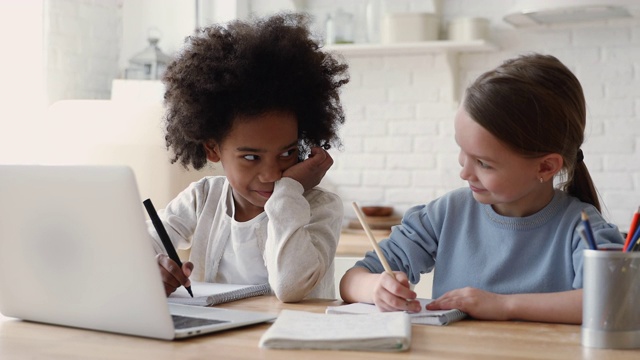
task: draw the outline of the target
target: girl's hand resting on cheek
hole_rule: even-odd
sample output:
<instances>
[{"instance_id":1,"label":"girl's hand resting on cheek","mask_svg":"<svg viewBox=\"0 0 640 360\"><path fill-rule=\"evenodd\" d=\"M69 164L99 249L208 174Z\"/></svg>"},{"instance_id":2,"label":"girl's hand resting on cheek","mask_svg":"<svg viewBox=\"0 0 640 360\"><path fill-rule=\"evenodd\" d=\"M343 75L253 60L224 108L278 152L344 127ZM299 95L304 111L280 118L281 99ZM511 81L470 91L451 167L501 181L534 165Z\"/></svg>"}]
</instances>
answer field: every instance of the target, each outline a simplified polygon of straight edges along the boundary
<instances>
[{"instance_id":1,"label":"girl's hand resting on cheek","mask_svg":"<svg viewBox=\"0 0 640 360\"><path fill-rule=\"evenodd\" d=\"M157 254L156 259L161 271L161 275L165 290L167 296L174 292L178 287L183 286L187 287L191 285L189 277L193 269L193 263L189 262L184 262L182 268L179 267L177 263L172 260L165 254Z\"/></svg>"},{"instance_id":2,"label":"girl's hand resting on cheek","mask_svg":"<svg viewBox=\"0 0 640 360\"><path fill-rule=\"evenodd\" d=\"M466 313L473 318L483 320L509 320L507 301L507 296L485 291L476 288L466 287L465 288L453 290L446 293L426 306L427 310L439 310L458 309Z\"/></svg>"},{"instance_id":3,"label":"girl's hand resting on cheek","mask_svg":"<svg viewBox=\"0 0 640 360\"><path fill-rule=\"evenodd\" d=\"M308 158L292 166L283 172L283 177L289 177L301 183L305 190L306 191L318 185L328 170L333 164L333 160L327 151L320 147L312 147Z\"/></svg>"},{"instance_id":4,"label":"girl's hand resting on cheek","mask_svg":"<svg viewBox=\"0 0 640 360\"><path fill-rule=\"evenodd\" d=\"M410 289L408 279L405 273L399 271L394 273L395 278L386 273L379 274L378 280L375 284L372 297L375 304L381 311L401 311L418 312L422 310L419 301L415 300L417 296L415 292Z\"/></svg>"}]
</instances>

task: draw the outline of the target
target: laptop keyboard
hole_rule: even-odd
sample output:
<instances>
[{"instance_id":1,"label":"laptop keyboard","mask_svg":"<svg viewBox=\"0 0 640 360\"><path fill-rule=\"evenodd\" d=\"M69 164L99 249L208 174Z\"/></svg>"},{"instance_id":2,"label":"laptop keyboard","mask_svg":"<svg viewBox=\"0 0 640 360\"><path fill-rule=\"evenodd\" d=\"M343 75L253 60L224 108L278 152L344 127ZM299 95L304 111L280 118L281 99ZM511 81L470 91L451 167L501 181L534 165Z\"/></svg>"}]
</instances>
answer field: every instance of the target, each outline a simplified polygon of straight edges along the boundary
<instances>
[{"instance_id":1,"label":"laptop keyboard","mask_svg":"<svg viewBox=\"0 0 640 360\"><path fill-rule=\"evenodd\" d=\"M175 329L183 329L190 328L207 325L225 323L229 321L209 319L198 318L176 315L172 315L172 317Z\"/></svg>"}]
</instances>

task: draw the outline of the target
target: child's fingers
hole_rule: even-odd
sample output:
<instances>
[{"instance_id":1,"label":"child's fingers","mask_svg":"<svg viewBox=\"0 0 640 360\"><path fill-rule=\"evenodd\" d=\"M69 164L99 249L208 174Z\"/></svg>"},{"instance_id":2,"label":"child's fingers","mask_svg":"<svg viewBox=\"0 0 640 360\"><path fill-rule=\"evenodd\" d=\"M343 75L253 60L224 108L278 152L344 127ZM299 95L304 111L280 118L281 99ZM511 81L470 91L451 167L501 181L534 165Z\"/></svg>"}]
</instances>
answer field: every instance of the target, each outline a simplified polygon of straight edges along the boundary
<instances>
[{"instance_id":1,"label":"child's fingers","mask_svg":"<svg viewBox=\"0 0 640 360\"><path fill-rule=\"evenodd\" d=\"M430 302L426 307L429 310L444 310L454 308L459 308L459 307L466 296L464 292L465 289L457 289L451 290L442 295L438 298Z\"/></svg>"},{"instance_id":2,"label":"child's fingers","mask_svg":"<svg viewBox=\"0 0 640 360\"><path fill-rule=\"evenodd\" d=\"M394 277L397 282L403 286L403 287L408 288L410 287L409 282L407 275L403 272L399 271L395 271L394 273Z\"/></svg>"},{"instance_id":3,"label":"child's fingers","mask_svg":"<svg viewBox=\"0 0 640 360\"><path fill-rule=\"evenodd\" d=\"M188 278L185 274L183 270L176 262L172 260L166 255L162 254L158 254L156 258L160 268L162 278L166 288L167 285L173 287L172 292L177 288L184 285L187 286L191 283ZM187 265L192 267L194 265Z\"/></svg>"},{"instance_id":4,"label":"child's fingers","mask_svg":"<svg viewBox=\"0 0 640 360\"><path fill-rule=\"evenodd\" d=\"M193 270L194 266L192 262L186 261L188 262L183 263L183 273L188 277L190 276Z\"/></svg>"},{"instance_id":5,"label":"child's fingers","mask_svg":"<svg viewBox=\"0 0 640 360\"><path fill-rule=\"evenodd\" d=\"M188 280L184 283L182 284L185 286L190 286L191 284L189 278L193 270L193 263L189 262L184 262L183 265L182 269L183 273L187 279Z\"/></svg>"},{"instance_id":6,"label":"child's fingers","mask_svg":"<svg viewBox=\"0 0 640 360\"><path fill-rule=\"evenodd\" d=\"M414 299L407 299L395 296L391 294L387 294L380 297L378 302L376 302L376 306L382 311L398 311L419 312L422 310L421 307L420 302Z\"/></svg>"},{"instance_id":7,"label":"child's fingers","mask_svg":"<svg viewBox=\"0 0 640 360\"><path fill-rule=\"evenodd\" d=\"M309 156L309 158L316 162L318 167L322 169L328 170L333 164L333 159L327 151L320 147L313 147Z\"/></svg>"},{"instance_id":8,"label":"child's fingers","mask_svg":"<svg viewBox=\"0 0 640 360\"><path fill-rule=\"evenodd\" d=\"M394 273L394 277L388 276L388 279L384 279L384 286L390 292L396 296L405 299L414 299L418 296L414 291L410 289L408 278L404 272L396 271Z\"/></svg>"},{"instance_id":9,"label":"child's fingers","mask_svg":"<svg viewBox=\"0 0 640 360\"><path fill-rule=\"evenodd\" d=\"M179 283L164 267L160 266L161 277L163 282L163 285L165 289L165 292L167 296L175 291L180 285Z\"/></svg>"},{"instance_id":10,"label":"child's fingers","mask_svg":"<svg viewBox=\"0 0 640 360\"><path fill-rule=\"evenodd\" d=\"M303 161L296 164L284 171L283 177L289 177L301 183L306 191L318 185L328 170L333 165L333 159L323 148L315 147L311 149L309 157Z\"/></svg>"},{"instance_id":11,"label":"child's fingers","mask_svg":"<svg viewBox=\"0 0 640 360\"><path fill-rule=\"evenodd\" d=\"M385 311L396 311L400 310L404 311L417 312L421 310L419 302L415 301L416 293L409 288L407 279L405 274L401 272L395 272L395 278L385 273L381 274L380 285L374 297L374 301L380 310Z\"/></svg>"}]
</instances>

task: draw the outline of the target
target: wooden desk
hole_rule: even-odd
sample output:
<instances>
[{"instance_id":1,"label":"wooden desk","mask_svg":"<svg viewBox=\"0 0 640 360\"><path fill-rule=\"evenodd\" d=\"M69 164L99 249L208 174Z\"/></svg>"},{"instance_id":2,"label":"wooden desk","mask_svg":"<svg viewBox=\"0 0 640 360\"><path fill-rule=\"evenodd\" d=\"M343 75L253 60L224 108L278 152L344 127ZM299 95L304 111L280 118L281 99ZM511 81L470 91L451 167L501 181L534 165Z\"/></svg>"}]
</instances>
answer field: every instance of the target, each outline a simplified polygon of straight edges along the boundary
<instances>
[{"instance_id":1,"label":"wooden desk","mask_svg":"<svg viewBox=\"0 0 640 360\"><path fill-rule=\"evenodd\" d=\"M517 322L495 322L466 320L442 327L421 325L413 325L411 349L407 352L396 353L302 350L272 350L258 348L258 341L270 324L263 324L177 341L164 341L32 323L7 318L0 315L0 359L170 359L303 359L327 359L332 357L343 359L494 359L498 358L511 359L640 359L640 350L606 350L585 348L580 345L580 326ZM227 304L220 307L260 311L277 312L282 309L293 309L323 313L327 305L337 305L341 303L333 300L311 300L296 304L282 304L273 296L247 299Z\"/></svg>"},{"instance_id":2,"label":"wooden desk","mask_svg":"<svg viewBox=\"0 0 640 360\"><path fill-rule=\"evenodd\" d=\"M363 258L366 252L374 250L370 241L367 237L364 231L350 230L346 230L341 233L336 252L336 256L343 256ZM388 237L389 232L385 231L375 231L374 235L378 241Z\"/></svg>"}]
</instances>

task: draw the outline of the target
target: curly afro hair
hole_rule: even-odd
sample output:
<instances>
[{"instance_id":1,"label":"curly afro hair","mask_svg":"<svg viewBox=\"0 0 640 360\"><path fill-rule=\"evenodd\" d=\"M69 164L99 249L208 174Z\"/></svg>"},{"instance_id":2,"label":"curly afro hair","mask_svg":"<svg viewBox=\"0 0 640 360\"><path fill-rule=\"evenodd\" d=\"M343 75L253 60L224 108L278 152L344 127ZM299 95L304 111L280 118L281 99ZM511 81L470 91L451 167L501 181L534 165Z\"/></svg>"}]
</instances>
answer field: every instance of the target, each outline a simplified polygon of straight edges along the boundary
<instances>
[{"instance_id":1,"label":"curly afro hair","mask_svg":"<svg viewBox=\"0 0 640 360\"><path fill-rule=\"evenodd\" d=\"M344 115L339 96L339 88L349 82L348 65L330 54L320 50L320 46L311 36L309 28L310 17L304 14L282 13L268 18L229 22L228 26L216 25L197 30L193 35L186 38L184 48L169 65L162 79L166 87L164 98L166 111L165 118L165 137L167 149L173 152L171 163L180 162L186 169L190 165L197 170L205 166L207 161L204 145L210 139L220 144L229 132L236 117L259 115L269 111L289 111L295 114L298 120L299 145L301 156L306 155L312 146L322 146L327 149L341 144L337 134L339 126L344 123Z\"/></svg>"}]
</instances>

